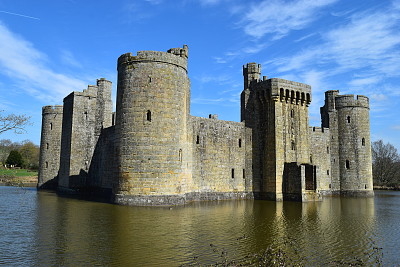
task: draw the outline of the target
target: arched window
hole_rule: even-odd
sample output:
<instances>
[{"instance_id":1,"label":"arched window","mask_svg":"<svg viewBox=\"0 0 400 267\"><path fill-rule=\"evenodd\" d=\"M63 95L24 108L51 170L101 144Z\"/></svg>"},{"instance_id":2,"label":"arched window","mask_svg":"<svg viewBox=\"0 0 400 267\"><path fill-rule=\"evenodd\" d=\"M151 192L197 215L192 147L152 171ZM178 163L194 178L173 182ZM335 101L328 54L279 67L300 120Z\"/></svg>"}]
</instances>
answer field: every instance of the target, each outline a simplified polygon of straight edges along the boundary
<instances>
[{"instance_id":1,"label":"arched window","mask_svg":"<svg viewBox=\"0 0 400 267\"><path fill-rule=\"evenodd\" d=\"M46 160L45 164L45 168L48 168L48 162Z\"/></svg>"},{"instance_id":2,"label":"arched window","mask_svg":"<svg viewBox=\"0 0 400 267\"><path fill-rule=\"evenodd\" d=\"M53 128L53 124L51 123L50 123L50 130L54 129Z\"/></svg>"},{"instance_id":3,"label":"arched window","mask_svg":"<svg viewBox=\"0 0 400 267\"><path fill-rule=\"evenodd\" d=\"M365 146L365 138L362 138L362 146Z\"/></svg>"},{"instance_id":4,"label":"arched window","mask_svg":"<svg viewBox=\"0 0 400 267\"><path fill-rule=\"evenodd\" d=\"M147 121L151 121L152 119L151 115L151 111L149 110L147 110L147 114L146 115Z\"/></svg>"},{"instance_id":5,"label":"arched window","mask_svg":"<svg viewBox=\"0 0 400 267\"><path fill-rule=\"evenodd\" d=\"M346 169L350 169L350 164L349 160L346 160Z\"/></svg>"},{"instance_id":6,"label":"arched window","mask_svg":"<svg viewBox=\"0 0 400 267\"><path fill-rule=\"evenodd\" d=\"M347 123L350 123L351 119L350 120L350 116L347 116Z\"/></svg>"}]
</instances>

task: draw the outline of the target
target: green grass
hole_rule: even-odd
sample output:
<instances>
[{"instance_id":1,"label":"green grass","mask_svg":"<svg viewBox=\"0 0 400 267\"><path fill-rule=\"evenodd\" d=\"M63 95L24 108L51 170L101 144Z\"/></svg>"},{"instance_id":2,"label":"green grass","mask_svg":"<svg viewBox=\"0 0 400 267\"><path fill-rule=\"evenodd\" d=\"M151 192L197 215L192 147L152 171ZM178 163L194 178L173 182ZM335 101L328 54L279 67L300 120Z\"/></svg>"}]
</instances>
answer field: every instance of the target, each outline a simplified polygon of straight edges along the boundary
<instances>
[{"instance_id":1,"label":"green grass","mask_svg":"<svg viewBox=\"0 0 400 267\"><path fill-rule=\"evenodd\" d=\"M38 174L38 172L36 171L32 171L25 169L0 169L0 176L4 175L11 176L19 177L28 176L37 176Z\"/></svg>"}]
</instances>

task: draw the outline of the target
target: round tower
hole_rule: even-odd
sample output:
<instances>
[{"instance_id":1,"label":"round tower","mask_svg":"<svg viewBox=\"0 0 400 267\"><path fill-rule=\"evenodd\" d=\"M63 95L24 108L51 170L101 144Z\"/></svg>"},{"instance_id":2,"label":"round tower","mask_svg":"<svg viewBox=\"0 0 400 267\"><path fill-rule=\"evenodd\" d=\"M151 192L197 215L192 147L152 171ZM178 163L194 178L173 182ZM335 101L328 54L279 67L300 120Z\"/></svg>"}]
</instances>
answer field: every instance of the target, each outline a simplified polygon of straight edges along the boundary
<instances>
[{"instance_id":1,"label":"round tower","mask_svg":"<svg viewBox=\"0 0 400 267\"><path fill-rule=\"evenodd\" d=\"M340 180L340 186L341 194L348 195L358 195L373 196L372 164L369 113L369 98L360 95L354 98L354 95L338 95L335 100L335 105L337 110L338 130L339 156Z\"/></svg>"},{"instance_id":2,"label":"round tower","mask_svg":"<svg viewBox=\"0 0 400 267\"><path fill-rule=\"evenodd\" d=\"M40 152L39 163L38 184L38 188L52 188L56 185L60 162L61 134L62 128L63 106L44 106L42 109L42 126L41 135Z\"/></svg>"},{"instance_id":3,"label":"round tower","mask_svg":"<svg viewBox=\"0 0 400 267\"><path fill-rule=\"evenodd\" d=\"M121 55L118 60L118 74L116 120L116 153L118 173L114 189L115 202L122 204L146 205L173 204L184 201L183 197L189 183L187 179L189 175L185 160L189 155L187 143L187 121L189 113L190 89L190 83L187 73L187 67L188 49L186 45L182 48L173 48L167 52L145 51L139 51L135 57L130 53Z\"/></svg>"}]
</instances>

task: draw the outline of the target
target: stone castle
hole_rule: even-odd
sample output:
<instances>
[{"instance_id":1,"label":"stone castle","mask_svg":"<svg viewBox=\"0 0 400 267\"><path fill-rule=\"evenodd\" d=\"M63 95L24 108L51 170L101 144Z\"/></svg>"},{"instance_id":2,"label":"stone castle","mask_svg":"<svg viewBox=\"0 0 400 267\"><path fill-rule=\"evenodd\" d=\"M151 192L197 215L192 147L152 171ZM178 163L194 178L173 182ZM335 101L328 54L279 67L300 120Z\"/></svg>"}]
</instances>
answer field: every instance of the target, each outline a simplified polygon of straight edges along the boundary
<instances>
[{"instance_id":1,"label":"stone castle","mask_svg":"<svg viewBox=\"0 0 400 267\"><path fill-rule=\"evenodd\" d=\"M112 111L111 82L102 78L82 92L73 92L64 99L64 106L44 106L43 111L38 188L53 187L62 192L99 194L110 197L113 203L132 205L175 205L197 200L235 199L254 198L259 199L313 201L329 195L373 196L369 114L369 100L366 96L339 95L339 91L326 91L325 103L321 110L322 127L309 127L308 108L312 99L309 85L277 78L261 77L261 65L251 62L243 67L244 89L241 95L241 122L219 120L216 115L203 118L190 115L190 82L187 69L188 49L186 45L181 48L172 48L168 52L140 51L135 56L130 53L121 55L118 60L118 78L116 112Z\"/></svg>"}]
</instances>

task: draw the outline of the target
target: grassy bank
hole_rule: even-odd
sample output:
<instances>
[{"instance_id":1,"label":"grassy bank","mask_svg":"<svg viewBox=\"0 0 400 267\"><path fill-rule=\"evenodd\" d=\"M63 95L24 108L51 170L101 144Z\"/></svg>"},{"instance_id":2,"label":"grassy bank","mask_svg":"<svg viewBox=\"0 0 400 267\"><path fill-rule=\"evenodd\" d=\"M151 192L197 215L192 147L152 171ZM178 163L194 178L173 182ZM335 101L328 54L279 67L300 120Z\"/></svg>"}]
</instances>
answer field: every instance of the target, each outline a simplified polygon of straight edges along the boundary
<instances>
[{"instance_id":1,"label":"grassy bank","mask_svg":"<svg viewBox=\"0 0 400 267\"><path fill-rule=\"evenodd\" d=\"M25 169L0 169L0 185L15 186L36 186L37 182L37 175L38 175L37 171L33 171Z\"/></svg>"}]
</instances>

